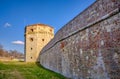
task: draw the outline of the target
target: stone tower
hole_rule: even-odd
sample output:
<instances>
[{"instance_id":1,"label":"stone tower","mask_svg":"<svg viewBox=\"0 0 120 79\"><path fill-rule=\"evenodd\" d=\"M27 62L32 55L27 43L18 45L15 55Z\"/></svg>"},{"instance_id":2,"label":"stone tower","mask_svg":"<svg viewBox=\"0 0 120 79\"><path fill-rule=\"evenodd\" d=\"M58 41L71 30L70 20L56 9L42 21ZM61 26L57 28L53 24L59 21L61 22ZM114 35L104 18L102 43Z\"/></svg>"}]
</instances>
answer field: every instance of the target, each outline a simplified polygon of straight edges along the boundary
<instances>
[{"instance_id":1,"label":"stone tower","mask_svg":"<svg viewBox=\"0 0 120 79\"><path fill-rule=\"evenodd\" d=\"M43 24L36 24L32 25L28 25L25 29L25 61L28 62L39 62L39 56L40 52L45 45L54 37L54 29L51 27L47 25Z\"/></svg>"}]
</instances>

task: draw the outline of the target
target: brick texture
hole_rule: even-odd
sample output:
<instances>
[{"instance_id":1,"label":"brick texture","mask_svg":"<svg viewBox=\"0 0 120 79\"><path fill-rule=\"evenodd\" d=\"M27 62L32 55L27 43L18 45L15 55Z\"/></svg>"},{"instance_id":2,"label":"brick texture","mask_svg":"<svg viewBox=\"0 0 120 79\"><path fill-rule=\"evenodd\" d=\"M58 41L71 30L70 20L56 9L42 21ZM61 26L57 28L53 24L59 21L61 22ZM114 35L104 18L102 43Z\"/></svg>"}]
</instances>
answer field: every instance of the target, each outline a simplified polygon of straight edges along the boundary
<instances>
[{"instance_id":1,"label":"brick texture","mask_svg":"<svg viewBox=\"0 0 120 79\"><path fill-rule=\"evenodd\" d=\"M49 69L62 74L67 77L75 79L120 79L120 0L97 0L97 1L81 13L74 18L57 32L54 38L45 46L41 52L40 57L40 64Z\"/></svg>"}]
</instances>

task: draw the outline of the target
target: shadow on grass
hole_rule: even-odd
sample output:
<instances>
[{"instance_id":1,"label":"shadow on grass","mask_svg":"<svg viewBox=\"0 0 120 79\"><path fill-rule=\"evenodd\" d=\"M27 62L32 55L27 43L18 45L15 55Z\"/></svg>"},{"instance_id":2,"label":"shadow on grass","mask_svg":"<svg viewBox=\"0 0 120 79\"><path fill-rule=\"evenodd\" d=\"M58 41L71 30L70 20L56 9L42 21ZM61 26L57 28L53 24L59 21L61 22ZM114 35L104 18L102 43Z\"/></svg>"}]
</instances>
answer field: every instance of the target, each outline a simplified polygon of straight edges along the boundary
<instances>
[{"instance_id":1,"label":"shadow on grass","mask_svg":"<svg viewBox=\"0 0 120 79\"><path fill-rule=\"evenodd\" d=\"M44 67L38 62L36 62L36 64L37 66L46 70L50 72L57 73ZM59 74L58 72L57 74Z\"/></svg>"},{"instance_id":2,"label":"shadow on grass","mask_svg":"<svg viewBox=\"0 0 120 79\"><path fill-rule=\"evenodd\" d=\"M54 73L58 76L60 77L61 75L61 79L70 79L72 78L68 78L62 75L61 74L48 69L47 69L44 67L38 62L36 62L36 64L39 68L43 68L43 69L52 73Z\"/></svg>"}]
</instances>

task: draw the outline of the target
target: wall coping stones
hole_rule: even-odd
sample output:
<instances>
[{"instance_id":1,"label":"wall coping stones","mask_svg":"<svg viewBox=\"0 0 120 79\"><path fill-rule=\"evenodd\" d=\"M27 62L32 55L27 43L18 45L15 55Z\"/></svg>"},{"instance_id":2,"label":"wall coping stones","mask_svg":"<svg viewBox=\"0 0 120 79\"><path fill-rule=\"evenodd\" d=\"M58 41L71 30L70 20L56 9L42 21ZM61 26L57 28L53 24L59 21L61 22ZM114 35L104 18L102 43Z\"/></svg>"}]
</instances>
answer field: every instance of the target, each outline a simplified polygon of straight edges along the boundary
<instances>
[{"instance_id":1,"label":"wall coping stones","mask_svg":"<svg viewBox=\"0 0 120 79\"><path fill-rule=\"evenodd\" d=\"M108 13L107 13L101 17L100 17L95 20L94 20L91 22L87 24L82 27L80 27L77 29L73 30L67 34L66 33L63 33L65 29L67 26L68 28L67 24L71 23L71 22L81 15L81 16L85 14L84 13L90 9L90 8L95 6L95 4L96 4L101 0L98 0L89 7L82 12L74 18L63 27L58 31L53 39L45 46L41 52L42 55L45 51L46 51L53 47L54 46L59 42L60 42L65 39L70 37L70 36L74 35L79 32L87 28L91 27L91 26L100 22L106 19L107 19L112 16L119 13L120 11L120 1L117 1L115 2L119 4L115 5L114 3L115 9L111 9L113 10L111 11ZM61 35L60 31L61 32L64 34ZM69 26L70 29L72 26Z\"/></svg>"}]
</instances>

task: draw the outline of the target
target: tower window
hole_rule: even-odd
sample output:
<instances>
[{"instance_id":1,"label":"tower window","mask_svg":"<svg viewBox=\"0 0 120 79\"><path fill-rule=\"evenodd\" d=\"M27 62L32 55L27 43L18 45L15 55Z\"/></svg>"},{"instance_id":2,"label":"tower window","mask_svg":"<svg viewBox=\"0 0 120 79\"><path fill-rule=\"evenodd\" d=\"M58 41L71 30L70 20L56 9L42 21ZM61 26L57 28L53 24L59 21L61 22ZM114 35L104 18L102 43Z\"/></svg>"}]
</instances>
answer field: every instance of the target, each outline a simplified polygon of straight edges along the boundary
<instances>
[{"instance_id":1,"label":"tower window","mask_svg":"<svg viewBox=\"0 0 120 79\"><path fill-rule=\"evenodd\" d=\"M33 29L31 29L31 32L33 32Z\"/></svg>"},{"instance_id":2,"label":"tower window","mask_svg":"<svg viewBox=\"0 0 120 79\"><path fill-rule=\"evenodd\" d=\"M31 51L33 49L31 46Z\"/></svg>"},{"instance_id":3,"label":"tower window","mask_svg":"<svg viewBox=\"0 0 120 79\"><path fill-rule=\"evenodd\" d=\"M32 60L32 57L31 58Z\"/></svg>"},{"instance_id":4,"label":"tower window","mask_svg":"<svg viewBox=\"0 0 120 79\"><path fill-rule=\"evenodd\" d=\"M41 40L44 41L44 39Z\"/></svg>"},{"instance_id":5,"label":"tower window","mask_svg":"<svg viewBox=\"0 0 120 79\"><path fill-rule=\"evenodd\" d=\"M52 29L50 29L50 32L52 32Z\"/></svg>"},{"instance_id":6,"label":"tower window","mask_svg":"<svg viewBox=\"0 0 120 79\"><path fill-rule=\"evenodd\" d=\"M30 38L30 41L33 41L33 38Z\"/></svg>"}]
</instances>

